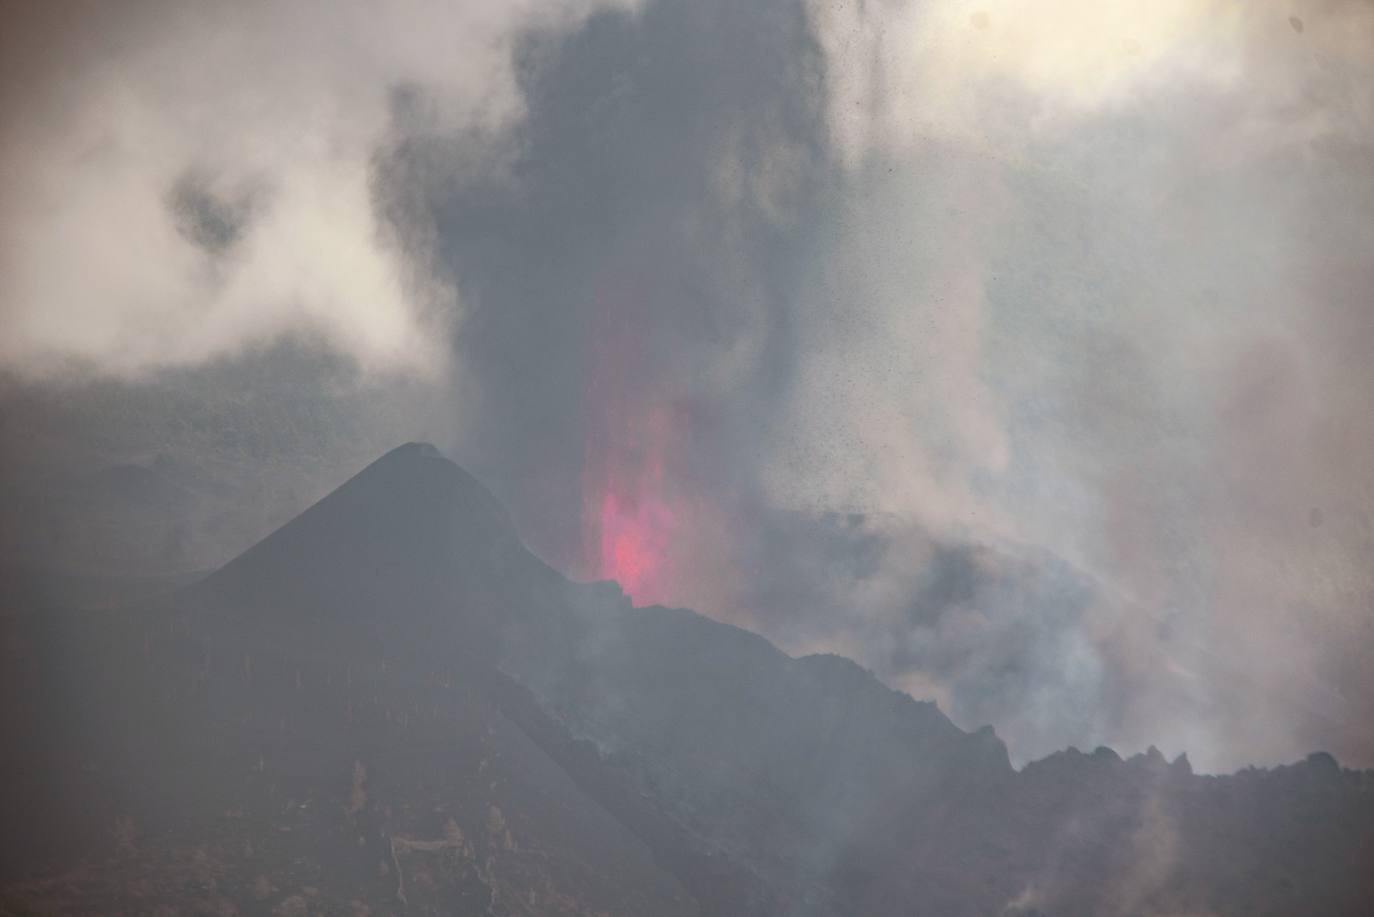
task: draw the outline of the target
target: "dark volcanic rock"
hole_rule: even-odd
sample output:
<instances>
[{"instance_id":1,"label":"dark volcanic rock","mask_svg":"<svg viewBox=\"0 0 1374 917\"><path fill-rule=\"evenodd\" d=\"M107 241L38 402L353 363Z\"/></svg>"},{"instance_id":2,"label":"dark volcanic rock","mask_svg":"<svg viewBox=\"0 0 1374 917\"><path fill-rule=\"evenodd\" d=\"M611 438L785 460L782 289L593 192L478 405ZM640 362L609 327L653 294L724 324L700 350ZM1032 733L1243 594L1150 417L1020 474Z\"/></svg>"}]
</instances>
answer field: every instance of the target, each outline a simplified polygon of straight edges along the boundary
<instances>
[{"instance_id":1,"label":"dark volcanic rock","mask_svg":"<svg viewBox=\"0 0 1374 917\"><path fill-rule=\"evenodd\" d=\"M480 484L429 446L408 444L384 456L305 513L200 583L153 604L120 612L19 615L4 619L1 902L61 912L151 912L161 909L291 913L838 915L935 914L1365 914L1374 837L1374 781L1319 753L1291 767L1206 778L1152 750L1124 761L1111 749L1059 752L1016 773L991 728L963 733L934 706L889 689L857 664L833 655L792 659L758 636L680 609L633 608L614 584L571 584L523 548L502 508Z\"/></svg>"},{"instance_id":2,"label":"dark volcanic rock","mask_svg":"<svg viewBox=\"0 0 1374 917\"><path fill-rule=\"evenodd\" d=\"M221 617L236 631L246 624L291 632L317 643L323 630L359 634L397 646L420 645L426 628L446 627L445 637L485 638L494 619L522 609L495 606L548 588L561 578L522 547L503 508L481 484L426 444L410 443L389 452L314 506L215 573L182 597L190 604L230 611Z\"/></svg>"}]
</instances>

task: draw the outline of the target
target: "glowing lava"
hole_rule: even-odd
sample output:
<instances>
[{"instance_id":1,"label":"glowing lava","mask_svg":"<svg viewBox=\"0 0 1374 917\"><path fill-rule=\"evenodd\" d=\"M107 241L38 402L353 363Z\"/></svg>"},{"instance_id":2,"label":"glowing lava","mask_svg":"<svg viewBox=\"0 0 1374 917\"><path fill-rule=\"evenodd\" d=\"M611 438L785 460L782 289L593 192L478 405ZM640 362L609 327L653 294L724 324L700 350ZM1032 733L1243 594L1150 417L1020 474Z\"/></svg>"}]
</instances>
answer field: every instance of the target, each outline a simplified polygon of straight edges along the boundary
<instances>
[{"instance_id":1,"label":"glowing lava","mask_svg":"<svg viewBox=\"0 0 1374 917\"><path fill-rule=\"evenodd\" d=\"M672 525L672 513L662 501L642 494L628 499L608 491L603 498L600 516L600 561L598 574L600 578L616 580L637 603L651 602L662 598L665 561L668 550Z\"/></svg>"},{"instance_id":2,"label":"glowing lava","mask_svg":"<svg viewBox=\"0 0 1374 917\"><path fill-rule=\"evenodd\" d=\"M665 414L651 411L647 422L635 425L635 435L612 451L606 443L598 454L589 454L588 482L589 539L595 546L596 577L617 581L636 604L649 604L666 599L670 584L672 539L679 518L665 489L664 456L670 431Z\"/></svg>"},{"instance_id":3,"label":"glowing lava","mask_svg":"<svg viewBox=\"0 0 1374 917\"><path fill-rule=\"evenodd\" d=\"M642 272L640 265L628 264L601 277L597 311L588 340L590 357L583 396L584 456L582 490L582 568L599 579L615 580L637 605L667 602L672 595L681 552L680 538L688 534L690 515L675 471L681 458L689 415L665 392L660 379L662 368L650 349L654 339L648 333L637 305L653 294L654 278Z\"/></svg>"}]
</instances>

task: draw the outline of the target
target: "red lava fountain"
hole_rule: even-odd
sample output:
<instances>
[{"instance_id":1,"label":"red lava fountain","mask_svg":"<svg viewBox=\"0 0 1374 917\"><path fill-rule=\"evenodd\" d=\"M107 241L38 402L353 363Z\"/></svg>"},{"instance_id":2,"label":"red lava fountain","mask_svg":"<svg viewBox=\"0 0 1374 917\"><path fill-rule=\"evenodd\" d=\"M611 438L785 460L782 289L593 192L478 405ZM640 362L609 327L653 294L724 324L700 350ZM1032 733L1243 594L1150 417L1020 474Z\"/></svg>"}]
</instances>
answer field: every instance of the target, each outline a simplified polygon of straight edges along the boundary
<instances>
[{"instance_id":1,"label":"red lava fountain","mask_svg":"<svg viewBox=\"0 0 1374 917\"><path fill-rule=\"evenodd\" d=\"M652 411L645 421L635 425L632 440L612 454L590 454L588 488L589 538L596 546L595 565L597 578L616 580L637 605L665 600L670 584L670 549L678 517L665 491L664 454L670 432L666 414Z\"/></svg>"},{"instance_id":2,"label":"red lava fountain","mask_svg":"<svg viewBox=\"0 0 1374 917\"><path fill-rule=\"evenodd\" d=\"M589 360L584 395L584 431L582 568L596 578L616 581L636 605L668 602L675 593L684 545L695 504L685 500L675 468L685 446L683 432L691 417L658 386L664 354L654 354L634 305L653 295L655 279L643 273L641 265L629 264L624 270L607 272L598 295L599 309L587 339Z\"/></svg>"}]
</instances>

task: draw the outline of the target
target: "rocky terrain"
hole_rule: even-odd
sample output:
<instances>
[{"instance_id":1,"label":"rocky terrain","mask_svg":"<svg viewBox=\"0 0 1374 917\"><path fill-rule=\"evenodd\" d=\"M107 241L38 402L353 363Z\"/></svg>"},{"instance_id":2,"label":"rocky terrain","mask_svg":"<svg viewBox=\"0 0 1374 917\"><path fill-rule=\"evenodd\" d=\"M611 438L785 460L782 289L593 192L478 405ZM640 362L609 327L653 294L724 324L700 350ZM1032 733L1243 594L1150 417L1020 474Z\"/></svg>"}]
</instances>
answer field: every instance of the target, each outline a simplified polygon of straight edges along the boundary
<instances>
[{"instance_id":1,"label":"rocky terrain","mask_svg":"<svg viewBox=\"0 0 1374 917\"><path fill-rule=\"evenodd\" d=\"M890 690L858 665L837 656L788 657L761 637L678 608L634 608L613 583L573 584L525 549L502 508L481 484L430 447L412 443L392 451L285 526L210 576L116 610L14 606L3 619L0 763L0 914L61 913L636 915L1147 915L1368 914L1374 891L1374 774L1345 770L1322 752L1290 766L1214 777L1194 774L1185 758L1067 750L1015 771L993 730L959 730L933 705Z\"/></svg>"}]
</instances>

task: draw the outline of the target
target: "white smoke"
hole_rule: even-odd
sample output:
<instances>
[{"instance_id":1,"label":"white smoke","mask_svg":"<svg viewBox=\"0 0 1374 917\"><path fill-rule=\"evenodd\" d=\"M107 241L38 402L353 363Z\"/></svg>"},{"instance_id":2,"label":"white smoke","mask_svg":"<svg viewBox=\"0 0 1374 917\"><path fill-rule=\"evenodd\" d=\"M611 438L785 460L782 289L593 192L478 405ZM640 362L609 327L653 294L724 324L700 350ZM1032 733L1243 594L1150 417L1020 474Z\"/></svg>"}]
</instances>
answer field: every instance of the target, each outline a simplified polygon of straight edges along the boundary
<instances>
[{"instance_id":1,"label":"white smoke","mask_svg":"<svg viewBox=\"0 0 1374 917\"><path fill-rule=\"evenodd\" d=\"M65 2L8 11L6 50L11 62L0 162L0 322L0 364L37 376L65 368L124 375L163 365L192 364L291 333L320 338L366 367L433 373L446 357L442 332L458 308L453 287L411 269L373 212L371 161L387 129L392 96L399 87L420 87L435 104L436 115L478 133L499 133L521 116L510 60L510 42L519 29L569 27L597 6L596 2L345 2L92 4Z\"/></svg>"}]
</instances>

